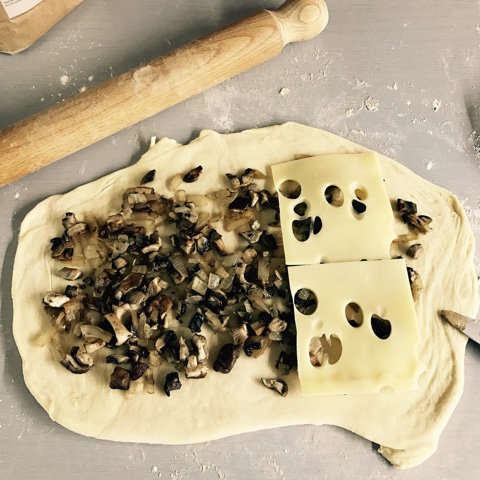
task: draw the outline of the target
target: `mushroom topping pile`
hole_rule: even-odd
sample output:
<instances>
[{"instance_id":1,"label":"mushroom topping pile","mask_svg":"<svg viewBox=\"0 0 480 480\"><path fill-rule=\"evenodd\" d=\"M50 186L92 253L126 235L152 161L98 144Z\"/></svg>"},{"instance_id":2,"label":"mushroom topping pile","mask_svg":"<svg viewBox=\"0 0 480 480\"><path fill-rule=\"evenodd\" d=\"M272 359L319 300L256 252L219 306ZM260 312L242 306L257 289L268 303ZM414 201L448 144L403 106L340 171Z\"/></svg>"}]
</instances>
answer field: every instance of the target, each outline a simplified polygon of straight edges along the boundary
<instances>
[{"instance_id":1,"label":"mushroom topping pile","mask_svg":"<svg viewBox=\"0 0 480 480\"><path fill-rule=\"evenodd\" d=\"M296 364L295 326L283 252L277 195L257 186L266 176L257 170L249 168L239 175L226 174L226 187L206 195L192 195L179 188L182 182L192 183L205 173L200 166L169 181L176 189L172 198L163 197L146 184L154 180L156 171L146 172L139 185L124 191L120 212L110 214L103 224L88 212L80 219L70 212L63 217L63 234L51 240L51 257L64 264L57 271L59 277L69 283L61 291L45 293L43 302L53 327L52 340L61 354L61 364L75 374L85 374L101 362L110 370L110 389L153 392L155 382L164 382L161 389L168 395L182 387L181 374L187 379L202 379L208 374L228 374L244 356L257 358L274 346L279 354L276 366L280 375L287 375ZM223 235L234 236L238 249L230 251ZM211 338L220 346L215 359L209 356Z\"/></svg>"},{"instance_id":2,"label":"mushroom topping pile","mask_svg":"<svg viewBox=\"0 0 480 480\"><path fill-rule=\"evenodd\" d=\"M409 228L409 232L398 236L393 242L392 247L397 247L402 245L404 249L404 253L409 257L414 260L418 259L424 249L423 245L419 243L410 243L416 241L423 235L427 234L432 230L431 226L432 218L426 215L421 215L417 214L417 204L411 201L398 198L396 202L397 211L400 215L401 219ZM416 303L420 297L424 289L423 281L420 275L416 270L409 266L407 269L408 276L413 299Z\"/></svg>"},{"instance_id":3,"label":"mushroom topping pile","mask_svg":"<svg viewBox=\"0 0 480 480\"><path fill-rule=\"evenodd\" d=\"M120 212L110 214L102 224L91 213L85 212L80 220L71 212L64 214L62 234L50 240L52 258L64 264L57 271L58 277L69 283L60 291L47 292L42 300L51 320L52 332L41 334L53 342L60 355L60 364L75 374L85 374L101 363L110 370L110 389L155 392L155 382L162 381L165 395L182 388L181 374L187 379L202 379L208 374L229 374L242 357L258 358L272 347L278 352L275 367L281 376L288 375L296 366L296 335L292 300L289 289L279 222L279 205L277 195L259 187L267 177L256 169L248 169L239 175L227 173L226 186L207 195L189 194L179 188L182 183L194 183L206 172L199 166L184 174L178 174L166 183L175 194L168 199L146 185L155 179L155 170L146 172L139 185L124 191ZM411 232L398 237L395 244L408 244L431 230L429 217L417 214L417 204L399 199L396 208ZM409 266L408 271L414 300L422 293L423 285L419 273ZM284 396L289 392L286 381L278 379L262 379L263 384ZM310 308L309 298L300 292L294 303L301 312ZM422 246L416 243L404 249L413 260L421 254ZM223 236L233 237L238 248L230 251ZM213 338L217 358L208 355Z\"/></svg>"}]
</instances>

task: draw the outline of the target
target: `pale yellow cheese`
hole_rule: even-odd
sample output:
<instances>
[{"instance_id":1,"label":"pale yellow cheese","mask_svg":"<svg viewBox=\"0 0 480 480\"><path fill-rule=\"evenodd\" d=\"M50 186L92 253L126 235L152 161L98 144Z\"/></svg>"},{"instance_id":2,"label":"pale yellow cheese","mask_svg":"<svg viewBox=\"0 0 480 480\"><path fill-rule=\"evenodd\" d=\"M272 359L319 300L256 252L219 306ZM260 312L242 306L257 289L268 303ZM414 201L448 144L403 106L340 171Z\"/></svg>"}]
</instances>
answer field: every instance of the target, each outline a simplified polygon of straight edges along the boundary
<instances>
[{"instance_id":1,"label":"pale yellow cheese","mask_svg":"<svg viewBox=\"0 0 480 480\"><path fill-rule=\"evenodd\" d=\"M417 351L419 336L416 314L408 280L405 261L401 259L329 264L288 267L292 297L301 289L308 289L316 295L317 308L311 315L304 315L295 308L297 339L298 372L303 394L338 394L358 392L377 392L384 387L392 387L398 391L415 389L420 368ZM327 359L321 366L313 366L310 360L309 349L311 339L324 336L330 341L334 337L333 344L341 342L341 355L337 362L331 365ZM373 315L390 322L391 331L387 339L379 338L372 327L371 319ZM347 321L346 308L350 303L358 304L363 315L363 323L354 327Z\"/></svg>"},{"instance_id":2,"label":"pale yellow cheese","mask_svg":"<svg viewBox=\"0 0 480 480\"><path fill-rule=\"evenodd\" d=\"M394 237L392 207L385 188L376 152L322 155L284 163L272 166L273 179L279 195L281 225L287 265L298 265L363 260L390 259L389 251L391 242ZM313 230L306 241L297 240L293 231L293 222L311 218ZM300 186L301 192L298 198L292 199L282 195L282 185L289 181L297 182ZM356 213L351 203L366 207L365 213ZM316 234L314 221L317 216L321 222L321 230ZM330 191L341 198L328 201ZM302 211L302 203L306 204L306 212ZM305 213L300 216L295 210Z\"/></svg>"}]
</instances>

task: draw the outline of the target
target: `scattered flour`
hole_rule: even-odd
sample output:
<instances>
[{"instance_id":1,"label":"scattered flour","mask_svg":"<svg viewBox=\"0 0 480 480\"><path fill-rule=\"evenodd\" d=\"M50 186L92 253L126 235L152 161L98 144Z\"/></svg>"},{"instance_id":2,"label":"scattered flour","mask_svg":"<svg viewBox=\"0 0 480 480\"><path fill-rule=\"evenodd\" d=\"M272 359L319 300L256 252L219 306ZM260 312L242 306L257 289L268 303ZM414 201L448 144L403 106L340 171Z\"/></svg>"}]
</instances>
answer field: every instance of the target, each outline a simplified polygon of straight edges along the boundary
<instances>
[{"instance_id":1,"label":"scattered flour","mask_svg":"<svg viewBox=\"0 0 480 480\"><path fill-rule=\"evenodd\" d=\"M60 77L60 83L65 86L70 82L70 77L68 75L64 75Z\"/></svg>"},{"instance_id":2,"label":"scattered flour","mask_svg":"<svg viewBox=\"0 0 480 480\"><path fill-rule=\"evenodd\" d=\"M378 111L379 107L379 103L378 99L372 98L374 97L368 96L364 101L365 108L370 111Z\"/></svg>"},{"instance_id":3,"label":"scattered flour","mask_svg":"<svg viewBox=\"0 0 480 480\"><path fill-rule=\"evenodd\" d=\"M434 166L435 165L434 161L424 161L425 166L427 170L431 170Z\"/></svg>"},{"instance_id":4,"label":"scattered flour","mask_svg":"<svg viewBox=\"0 0 480 480\"><path fill-rule=\"evenodd\" d=\"M432 105L433 111L437 111L440 107L442 103L440 100L435 99L432 103Z\"/></svg>"}]
</instances>

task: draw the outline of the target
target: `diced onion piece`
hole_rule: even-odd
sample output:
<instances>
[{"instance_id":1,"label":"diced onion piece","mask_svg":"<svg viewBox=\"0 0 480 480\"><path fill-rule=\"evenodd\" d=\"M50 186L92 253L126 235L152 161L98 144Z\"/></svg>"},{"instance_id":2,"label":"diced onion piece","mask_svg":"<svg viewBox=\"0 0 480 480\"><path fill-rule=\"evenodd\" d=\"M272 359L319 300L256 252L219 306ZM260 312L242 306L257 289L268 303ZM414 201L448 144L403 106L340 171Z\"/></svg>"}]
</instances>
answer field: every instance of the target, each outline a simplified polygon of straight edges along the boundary
<instances>
[{"instance_id":1,"label":"diced onion piece","mask_svg":"<svg viewBox=\"0 0 480 480\"><path fill-rule=\"evenodd\" d=\"M167 188L172 191L176 191L183 181L183 179L182 175L178 174L173 177L167 182Z\"/></svg>"}]
</instances>

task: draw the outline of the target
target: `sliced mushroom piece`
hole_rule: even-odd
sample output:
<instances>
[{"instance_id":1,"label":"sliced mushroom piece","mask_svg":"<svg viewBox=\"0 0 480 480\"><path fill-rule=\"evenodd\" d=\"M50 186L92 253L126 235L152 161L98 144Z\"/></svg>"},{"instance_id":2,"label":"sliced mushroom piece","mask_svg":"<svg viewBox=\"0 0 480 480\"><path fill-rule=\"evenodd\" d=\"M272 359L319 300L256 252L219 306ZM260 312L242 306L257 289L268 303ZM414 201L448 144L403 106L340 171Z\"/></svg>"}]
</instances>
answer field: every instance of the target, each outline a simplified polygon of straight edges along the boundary
<instances>
[{"instance_id":1,"label":"sliced mushroom piece","mask_svg":"<svg viewBox=\"0 0 480 480\"><path fill-rule=\"evenodd\" d=\"M201 363L205 362L208 359L209 353L207 342L207 338L202 335L196 334L192 338L192 342L195 349L198 362Z\"/></svg>"},{"instance_id":2,"label":"sliced mushroom piece","mask_svg":"<svg viewBox=\"0 0 480 480\"><path fill-rule=\"evenodd\" d=\"M419 299L421 294L423 293L424 287L422 279L419 273L411 267L407 267L407 271L411 289L412 295L414 302L415 302Z\"/></svg>"},{"instance_id":3,"label":"sliced mushroom piece","mask_svg":"<svg viewBox=\"0 0 480 480\"><path fill-rule=\"evenodd\" d=\"M421 218L415 214L411 213L403 213L402 216L402 220L406 223L412 226L417 229L422 233L425 234L431 231L430 223ZM426 217L429 218L431 217Z\"/></svg>"},{"instance_id":4,"label":"sliced mushroom piece","mask_svg":"<svg viewBox=\"0 0 480 480\"><path fill-rule=\"evenodd\" d=\"M100 339L106 343L110 342L113 336L112 334L95 325L83 324L80 328L83 337L87 340L94 338L96 339Z\"/></svg>"},{"instance_id":5,"label":"sliced mushroom piece","mask_svg":"<svg viewBox=\"0 0 480 480\"><path fill-rule=\"evenodd\" d=\"M161 353L164 359L169 363L177 364L180 363L179 352L178 344L176 345L177 346L170 344L168 345L162 349Z\"/></svg>"},{"instance_id":6,"label":"sliced mushroom piece","mask_svg":"<svg viewBox=\"0 0 480 480\"><path fill-rule=\"evenodd\" d=\"M250 198L245 196L238 196L228 205L228 209L233 212L242 212L249 207L250 202Z\"/></svg>"},{"instance_id":7,"label":"sliced mushroom piece","mask_svg":"<svg viewBox=\"0 0 480 480\"><path fill-rule=\"evenodd\" d=\"M262 336L250 336L245 342L243 346L244 351L246 355L251 357L256 358L260 357L271 343L271 341L268 337Z\"/></svg>"},{"instance_id":8,"label":"sliced mushroom piece","mask_svg":"<svg viewBox=\"0 0 480 480\"><path fill-rule=\"evenodd\" d=\"M188 327L191 331L195 333L199 333L204 322L205 318L205 317L201 309L197 309L190 321Z\"/></svg>"},{"instance_id":9,"label":"sliced mushroom piece","mask_svg":"<svg viewBox=\"0 0 480 480\"><path fill-rule=\"evenodd\" d=\"M164 386L164 390L167 396L170 397L170 392L172 391L179 390L182 386L177 372L171 372L167 374Z\"/></svg>"},{"instance_id":10,"label":"sliced mushroom piece","mask_svg":"<svg viewBox=\"0 0 480 480\"><path fill-rule=\"evenodd\" d=\"M242 232L239 234L243 237L251 244L257 243L260 239L263 233L259 230L247 230L249 231Z\"/></svg>"},{"instance_id":11,"label":"sliced mushroom piece","mask_svg":"<svg viewBox=\"0 0 480 480\"><path fill-rule=\"evenodd\" d=\"M168 283L164 282L160 277L154 277L150 282L147 289L147 294L150 296L154 296L161 292L162 290L163 289L168 288Z\"/></svg>"},{"instance_id":12,"label":"sliced mushroom piece","mask_svg":"<svg viewBox=\"0 0 480 480\"><path fill-rule=\"evenodd\" d=\"M151 300L146 310L150 314L154 309L158 310L160 319L164 319L167 314L173 307L173 302L171 298L166 295L160 293L155 297Z\"/></svg>"},{"instance_id":13,"label":"sliced mushroom piece","mask_svg":"<svg viewBox=\"0 0 480 480\"><path fill-rule=\"evenodd\" d=\"M275 366L279 371L281 375L288 375L291 369L295 367L296 363L296 355L291 355L285 351L281 351L277 360Z\"/></svg>"},{"instance_id":14,"label":"sliced mushroom piece","mask_svg":"<svg viewBox=\"0 0 480 480\"><path fill-rule=\"evenodd\" d=\"M264 386L270 389L274 390L283 397L286 397L288 393L288 386L286 382L282 380L278 379L271 379L261 378L262 382Z\"/></svg>"},{"instance_id":15,"label":"sliced mushroom piece","mask_svg":"<svg viewBox=\"0 0 480 480\"><path fill-rule=\"evenodd\" d=\"M89 339L85 339L84 346L86 353L91 354L102 348L106 345L106 342L100 339L90 338Z\"/></svg>"},{"instance_id":16,"label":"sliced mushroom piece","mask_svg":"<svg viewBox=\"0 0 480 480\"><path fill-rule=\"evenodd\" d=\"M187 378L198 379L204 378L207 374L207 367L205 363L199 363L197 356L192 354L193 355L189 355L187 365L185 369L185 374Z\"/></svg>"},{"instance_id":17,"label":"sliced mushroom piece","mask_svg":"<svg viewBox=\"0 0 480 480\"><path fill-rule=\"evenodd\" d=\"M282 332L288 327L287 322L277 317L272 319L272 320L268 325L268 331L269 329L268 335L269 339L275 341L281 341L282 339Z\"/></svg>"},{"instance_id":18,"label":"sliced mushroom piece","mask_svg":"<svg viewBox=\"0 0 480 480\"><path fill-rule=\"evenodd\" d=\"M67 229L67 235L72 239L77 236L82 235L88 232L88 226L86 223L82 222L78 222Z\"/></svg>"},{"instance_id":19,"label":"sliced mushroom piece","mask_svg":"<svg viewBox=\"0 0 480 480\"><path fill-rule=\"evenodd\" d=\"M239 180L238 176L228 173L226 175L230 182L232 188L236 190L240 187L241 183L240 178Z\"/></svg>"},{"instance_id":20,"label":"sliced mushroom piece","mask_svg":"<svg viewBox=\"0 0 480 480\"><path fill-rule=\"evenodd\" d=\"M216 332L224 332L228 331L228 326L229 316L227 315L217 314L210 310L206 310L205 317L209 326Z\"/></svg>"},{"instance_id":21,"label":"sliced mushroom piece","mask_svg":"<svg viewBox=\"0 0 480 480\"><path fill-rule=\"evenodd\" d=\"M65 230L67 230L74 225L78 223L78 221L74 213L72 212L66 212L64 217L62 220L62 224Z\"/></svg>"},{"instance_id":22,"label":"sliced mushroom piece","mask_svg":"<svg viewBox=\"0 0 480 480\"><path fill-rule=\"evenodd\" d=\"M398 212L402 213L415 214L417 213L417 205L413 202L398 198L397 201L397 208Z\"/></svg>"},{"instance_id":23,"label":"sliced mushroom piece","mask_svg":"<svg viewBox=\"0 0 480 480\"><path fill-rule=\"evenodd\" d=\"M92 368L94 364L93 359L88 353L81 352L78 346L73 347L70 354L66 354L64 358L61 360L61 364L67 369L71 372L75 374L83 374L88 372Z\"/></svg>"},{"instance_id":24,"label":"sliced mushroom piece","mask_svg":"<svg viewBox=\"0 0 480 480\"><path fill-rule=\"evenodd\" d=\"M122 354L115 354L113 355L108 355L105 359L107 364L108 363L113 363L118 365L122 364L126 364L131 362L131 360L130 356Z\"/></svg>"},{"instance_id":25,"label":"sliced mushroom piece","mask_svg":"<svg viewBox=\"0 0 480 480\"><path fill-rule=\"evenodd\" d=\"M65 267L63 267L63 268L58 271L57 271L56 275L61 278L71 281L79 279L82 275L81 271L75 268Z\"/></svg>"},{"instance_id":26,"label":"sliced mushroom piece","mask_svg":"<svg viewBox=\"0 0 480 480\"><path fill-rule=\"evenodd\" d=\"M43 303L53 308L60 308L66 304L68 301L69 303L71 299L69 296L52 291L49 291L43 298Z\"/></svg>"},{"instance_id":27,"label":"sliced mushroom piece","mask_svg":"<svg viewBox=\"0 0 480 480\"><path fill-rule=\"evenodd\" d=\"M233 368L240 354L240 348L232 343L228 343L222 346L215 361L213 365L214 370L224 374L228 374Z\"/></svg>"},{"instance_id":28,"label":"sliced mushroom piece","mask_svg":"<svg viewBox=\"0 0 480 480\"><path fill-rule=\"evenodd\" d=\"M129 370L117 366L114 370L111 375L109 388L113 389L128 390L130 386L131 375Z\"/></svg>"},{"instance_id":29,"label":"sliced mushroom piece","mask_svg":"<svg viewBox=\"0 0 480 480\"><path fill-rule=\"evenodd\" d=\"M127 329L116 315L112 313L107 313L105 316L106 320L110 323L114 331L116 339L116 346L119 346L125 343L133 334L129 331Z\"/></svg>"},{"instance_id":30,"label":"sliced mushroom piece","mask_svg":"<svg viewBox=\"0 0 480 480\"><path fill-rule=\"evenodd\" d=\"M145 274L139 273L131 273L125 277L120 283L118 287L115 292L115 297L117 300L121 300L123 296L132 290L138 288L141 284Z\"/></svg>"},{"instance_id":31,"label":"sliced mushroom piece","mask_svg":"<svg viewBox=\"0 0 480 480\"><path fill-rule=\"evenodd\" d=\"M407 255L414 259L416 259L420 256L424 249L424 247L420 244L417 243L410 246L406 251Z\"/></svg>"},{"instance_id":32,"label":"sliced mushroom piece","mask_svg":"<svg viewBox=\"0 0 480 480\"><path fill-rule=\"evenodd\" d=\"M174 330L167 330L161 334L160 337L156 340L155 345L156 350L160 352L164 347L173 343L177 341L177 335Z\"/></svg>"},{"instance_id":33,"label":"sliced mushroom piece","mask_svg":"<svg viewBox=\"0 0 480 480\"><path fill-rule=\"evenodd\" d=\"M181 362L182 362L186 361L190 353L190 351L183 337L180 337L179 342L179 358Z\"/></svg>"},{"instance_id":34,"label":"sliced mushroom piece","mask_svg":"<svg viewBox=\"0 0 480 480\"><path fill-rule=\"evenodd\" d=\"M65 241L60 237L55 237L50 240L51 244L51 254L52 258L56 258L60 259L60 258L66 247L65 246Z\"/></svg>"},{"instance_id":35,"label":"sliced mushroom piece","mask_svg":"<svg viewBox=\"0 0 480 480\"><path fill-rule=\"evenodd\" d=\"M209 235L209 239L210 243L214 246L218 253L222 256L228 255L230 253L229 252L223 240L222 235L217 232L217 231L213 229L210 233Z\"/></svg>"},{"instance_id":36,"label":"sliced mushroom piece","mask_svg":"<svg viewBox=\"0 0 480 480\"><path fill-rule=\"evenodd\" d=\"M121 230L123 228L124 224L124 220L123 215L119 213L120 214L111 215L107 218L106 225L108 230L113 233L113 232L117 232Z\"/></svg>"},{"instance_id":37,"label":"sliced mushroom piece","mask_svg":"<svg viewBox=\"0 0 480 480\"><path fill-rule=\"evenodd\" d=\"M135 381L139 379L144 376L149 367L150 366L146 363L142 362L133 362L131 366L131 380Z\"/></svg>"}]
</instances>

